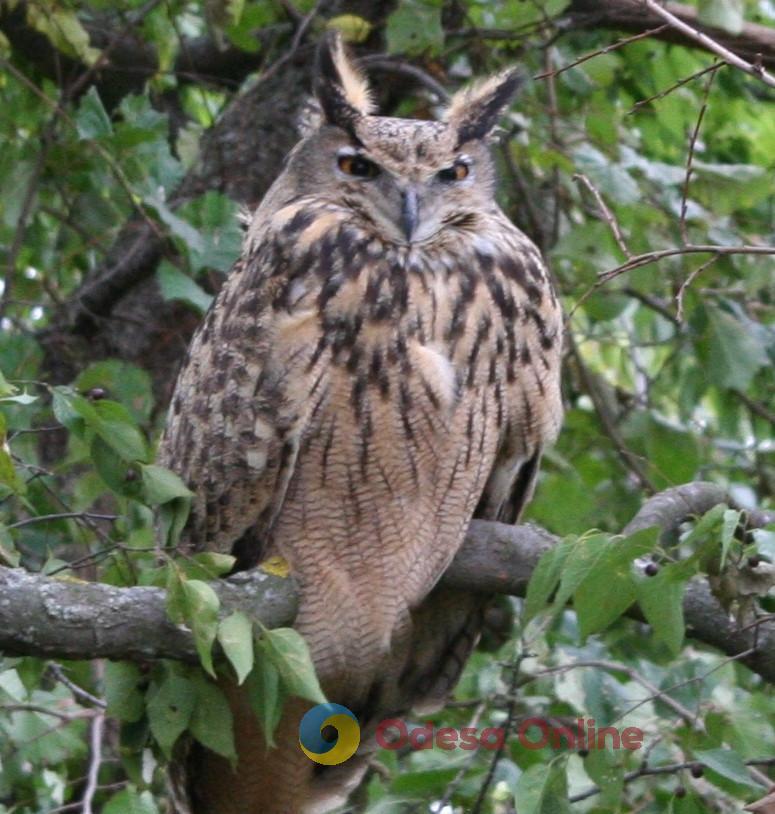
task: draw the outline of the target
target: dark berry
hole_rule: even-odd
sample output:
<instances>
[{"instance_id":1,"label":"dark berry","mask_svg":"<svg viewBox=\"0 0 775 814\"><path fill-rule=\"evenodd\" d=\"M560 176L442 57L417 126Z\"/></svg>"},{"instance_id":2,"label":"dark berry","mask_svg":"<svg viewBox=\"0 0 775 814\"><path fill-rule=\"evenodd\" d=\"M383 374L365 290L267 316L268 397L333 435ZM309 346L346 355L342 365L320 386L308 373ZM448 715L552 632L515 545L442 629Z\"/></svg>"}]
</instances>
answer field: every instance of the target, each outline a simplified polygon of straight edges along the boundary
<instances>
[{"instance_id":1,"label":"dark berry","mask_svg":"<svg viewBox=\"0 0 775 814\"><path fill-rule=\"evenodd\" d=\"M93 401L98 401L103 399L107 397L107 392L104 388L100 387L94 387L89 389L86 394L89 399Z\"/></svg>"},{"instance_id":2,"label":"dark berry","mask_svg":"<svg viewBox=\"0 0 775 814\"><path fill-rule=\"evenodd\" d=\"M659 564L651 562L645 566L644 571L646 575L652 577L656 575L659 571Z\"/></svg>"}]
</instances>

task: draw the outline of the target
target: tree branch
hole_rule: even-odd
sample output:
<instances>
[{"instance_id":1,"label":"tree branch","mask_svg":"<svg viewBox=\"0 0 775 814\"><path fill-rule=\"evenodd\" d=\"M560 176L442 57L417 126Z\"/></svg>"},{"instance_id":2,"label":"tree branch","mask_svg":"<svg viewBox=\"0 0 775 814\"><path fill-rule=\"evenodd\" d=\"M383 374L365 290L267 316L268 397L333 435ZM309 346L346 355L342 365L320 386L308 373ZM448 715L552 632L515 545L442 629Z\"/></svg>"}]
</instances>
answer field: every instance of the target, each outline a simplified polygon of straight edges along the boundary
<instances>
[{"instance_id":1,"label":"tree branch","mask_svg":"<svg viewBox=\"0 0 775 814\"><path fill-rule=\"evenodd\" d=\"M77 659L104 658L145 659L168 658L194 662L198 661L191 631L167 620L164 589L145 587L119 588L105 584L55 579L15 569L0 568L0 650L16 655ZM442 579L445 585L477 592L523 595L530 577L543 553L558 542L558 538L531 524L517 526L473 520L463 546ZM688 585L683 607L689 636L739 660L771 683L775 681L775 622L767 622L742 630L728 612L721 607L705 581L694 581ZM212 583L220 598L224 616L239 609L271 628L292 624L298 603L294 580L278 577L257 569ZM698 482L667 490L649 499L625 530L626 534L655 525L668 534L687 518L704 513L716 503L731 502L723 490L713 484ZM748 517L750 525L763 525L775 520L773 513L759 512Z\"/></svg>"},{"instance_id":2,"label":"tree branch","mask_svg":"<svg viewBox=\"0 0 775 814\"><path fill-rule=\"evenodd\" d=\"M664 3L660 11L665 12L684 26L700 33L700 39L689 35L686 30L673 27L662 28L667 19L653 9L654 3L645 3L641 0L573 0L557 22L560 31L603 28L639 32L647 29L660 28L653 37L690 47L696 47L718 53L709 47L708 41L756 66L775 68L775 29L755 23L745 23L737 35L705 24L700 21L697 9L685 4L669 2Z\"/></svg>"}]
</instances>

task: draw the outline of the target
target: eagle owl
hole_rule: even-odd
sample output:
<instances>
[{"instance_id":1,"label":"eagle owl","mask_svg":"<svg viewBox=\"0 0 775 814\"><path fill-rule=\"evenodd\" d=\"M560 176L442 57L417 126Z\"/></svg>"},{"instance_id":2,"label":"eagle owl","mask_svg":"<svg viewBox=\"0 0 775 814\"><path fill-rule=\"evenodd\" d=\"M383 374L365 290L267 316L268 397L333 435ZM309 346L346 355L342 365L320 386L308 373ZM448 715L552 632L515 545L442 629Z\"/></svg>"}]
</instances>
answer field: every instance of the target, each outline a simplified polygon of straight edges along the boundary
<instances>
[{"instance_id":1,"label":"eagle owl","mask_svg":"<svg viewBox=\"0 0 775 814\"><path fill-rule=\"evenodd\" d=\"M159 460L180 474L196 494L186 534L189 546L233 553L242 569L276 553L287 560L300 588L297 628L306 638L326 697L354 711L364 734L360 752L339 767L312 764L298 746L298 724L308 706L297 699L288 702L270 751L240 689L225 686L233 709L239 762L236 771L214 754L195 748L188 754L187 807L196 814L285 814L330 810L360 778L369 757L369 728L388 717L443 701L476 639L484 599L436 585L460 546L472 516L513 521L530 496L542 448L557 433L561 418L559 375L562 317L548 272L535 245L506 218L494 200L495 171L487 147L488 136L519 84L512 70L457 93L440 122L375 116L367 82L333 34L319 48L315 89L322 113L321 125L298 144L250 221L242 254L192 342L172 400Z\"/></svg>"}]
</instances>

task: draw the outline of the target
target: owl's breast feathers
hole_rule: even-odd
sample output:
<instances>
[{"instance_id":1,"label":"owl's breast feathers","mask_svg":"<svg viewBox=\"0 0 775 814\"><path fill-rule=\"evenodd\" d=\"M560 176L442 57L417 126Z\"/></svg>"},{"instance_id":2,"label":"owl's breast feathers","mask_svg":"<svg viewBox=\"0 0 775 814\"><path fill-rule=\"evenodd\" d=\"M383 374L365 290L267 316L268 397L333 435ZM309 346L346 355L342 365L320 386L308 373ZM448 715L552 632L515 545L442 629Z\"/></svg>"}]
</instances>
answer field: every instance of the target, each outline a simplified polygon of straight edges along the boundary
<instances>
[{"instance_id":1,"label":"owl's breast feathers","mask_svg":"<svg viewBox=\"0 0 775 814\"><path fill-rule=\"evenodd\" d=\"M496 209L452 224L421 245L403 246L383 242L345 208L301 198L254 222L243 254L194 339L172 403L160 459L179 471L197 495L188 532L191 546L230 550L235 543L247 563L274 548L311 579L320 572L343 585L363 570L374 581L393 572L409 605L430 587L454 555L477 503L488 517L501 514L519 471L556 434L560 422L559 373L562 320L558 300L536 247Z\"/></svg>"}]
</instances>

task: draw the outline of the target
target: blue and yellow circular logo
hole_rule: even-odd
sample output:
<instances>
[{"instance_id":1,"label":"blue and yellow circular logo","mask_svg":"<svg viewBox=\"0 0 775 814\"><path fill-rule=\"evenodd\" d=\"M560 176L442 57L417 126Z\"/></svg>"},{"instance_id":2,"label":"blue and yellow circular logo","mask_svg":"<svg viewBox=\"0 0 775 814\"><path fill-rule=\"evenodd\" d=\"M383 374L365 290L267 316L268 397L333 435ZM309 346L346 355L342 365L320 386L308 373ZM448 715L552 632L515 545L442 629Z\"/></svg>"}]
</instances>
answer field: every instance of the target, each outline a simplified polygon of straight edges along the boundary
<instances>
[{"instance_id":1,"label":"blue and yellow circular logo","mask_svg":"<svg viewBox=\"0 0 775 814\"><path fill-rule=\"evenodd\" d=\"M346 707L333 703L325 703L313 707L302 718L299 729L299 744L306 756L315 762L326 765L337 765L343 763L355 754L360 742L360 727L355 715ZM332 727L336 732L336 738L329 740L323 737L323 730L327 727Z\"/></svg>"}]
</instances>

